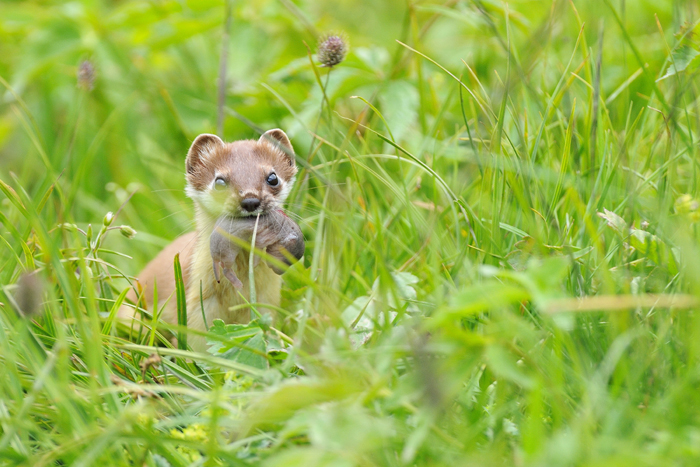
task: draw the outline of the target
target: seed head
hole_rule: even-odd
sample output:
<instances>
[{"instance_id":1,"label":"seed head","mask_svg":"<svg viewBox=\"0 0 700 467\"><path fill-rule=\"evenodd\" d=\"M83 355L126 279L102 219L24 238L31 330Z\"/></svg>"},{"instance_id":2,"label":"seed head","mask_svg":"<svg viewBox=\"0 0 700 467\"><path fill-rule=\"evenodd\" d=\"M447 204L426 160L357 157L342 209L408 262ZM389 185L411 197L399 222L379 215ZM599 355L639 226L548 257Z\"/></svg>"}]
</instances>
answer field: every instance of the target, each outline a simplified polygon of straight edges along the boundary
<instances>
[{"instance_id":1,"label":"seed head","mask_svg":"<svg viewBox=\"0 0 700 467\"><path fill-rule=\"evenodd\" d=\"M58 227L67 231L77 231L78 229L77 225L68 223L60 223L62 224L58 224Z\"/></svg>"},{"instance_id":2,"label":"seed head","mask_svg":"<svg viewBox=\"0 0 700 467\"><path fill-rule=\"evenodd\" d=\"M43 292L43 285L37 273L26 273L19 277L17 285L17 290L14 297L16 303L22 315L26 317L32 317L36 315L41 311Z\"/></svg>"},{"instance_id":3,"label":"seed head","mask_svg":"<svg viewBox=\"0 0 700 467\"><path fill-rule=\"evenodd\" d=\"M112 212L108 212L105 216L103 220L103 224L105 227L109 227L111 224L114 218L114 216Z\"/></svg>"},{"instance_id":4,"label":"seed head","mask_svg":"<svg viewBox=\"0 0 700 467\"><path fill-rule=\"evenodd\" d=\"M162 359L158 354L154 353L147 358L142 360L139 365L142 371L142 377L145 381L145 376L149 369L149 368L154 367L161 363Z\"/></svg>"},{"instance_id":5,"label":"seed head","mask_svg":"<svg viewBox=\"0 0 700 467\"><path fill-rule=\"evenodd\" d=\"M134 229L130 226L126 225L122 225L121 227L120 225L120 233L125 237L129 239L132 239L137 233L135 229Z\"/></svg>"},{"instance_id":6,"label":"seed head","mask_svg":"<svg viewBox=\"0 0 700 467\"><path fill-rule=\"evenodd\" d=\"M85 59L79 66L77 75L78 87L88 91L90 91L94 88L95 74L96 76L95 68L91 61Z\"/></svg>"},{"instance_id":7,"label":"seed head","mask_svg":"<svg viewBox=\"0 0 700 467\"><path fill-rule=\"evenodd\" d=\"M347 39L344 34L328 34L320 39L317 53L317 57L320 62L322 67L332 67L341 63L344 59L349 49L349 44Z\"/></svg>"}]
</instances>

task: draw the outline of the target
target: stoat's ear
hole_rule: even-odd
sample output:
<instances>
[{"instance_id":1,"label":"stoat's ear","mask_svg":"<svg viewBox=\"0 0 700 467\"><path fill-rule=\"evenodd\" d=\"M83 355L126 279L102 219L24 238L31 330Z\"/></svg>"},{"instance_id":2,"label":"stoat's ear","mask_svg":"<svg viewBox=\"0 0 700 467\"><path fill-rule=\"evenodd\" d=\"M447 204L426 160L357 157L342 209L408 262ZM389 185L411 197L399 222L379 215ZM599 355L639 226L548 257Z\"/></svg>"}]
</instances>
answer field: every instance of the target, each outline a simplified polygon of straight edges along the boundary
<instances>
[{"instance_id":1,"label":"stoat's ear","mask_svg":"<svg viewBox=\"0 0 700 467\"><path fill-rule=\"evenodd\" d=\"M264 133L259 140L261 142L265 141L280 148L288 158L291 166L295 166L295 162L294 151L290 141L285 132L280 129L272 129Z\"/></svg>"},{"instance_id":2,"label":"stoat's ear","mask_svg":"<svg viewBox=\"0 0 700 467\"><path fill-rule=\"evenodd\" d=\"M200 134L193 142L188 152L186 159L186 168L187 174L193 174L198 171L199 168L204 165L206 161L216 148L225 144L218 136L211 134Z\"/></svg>"}]
</instances>

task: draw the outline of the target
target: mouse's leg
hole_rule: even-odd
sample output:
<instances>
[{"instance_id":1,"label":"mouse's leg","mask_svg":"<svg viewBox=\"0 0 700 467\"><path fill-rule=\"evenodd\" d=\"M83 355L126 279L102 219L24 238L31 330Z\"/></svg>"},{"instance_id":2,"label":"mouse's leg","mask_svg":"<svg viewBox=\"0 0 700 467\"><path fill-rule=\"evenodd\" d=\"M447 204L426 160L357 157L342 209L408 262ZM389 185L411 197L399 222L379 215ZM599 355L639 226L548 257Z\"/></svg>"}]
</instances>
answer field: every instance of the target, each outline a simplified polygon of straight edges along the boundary
<instances>
[{"instance_id":1,"label":"mouse's leg","mask_svg":"<svg viewBox=\"0 0 700 467\"><path fill-rule=\"evenodd\" d=\"M213 262L213 266L215 279L217 282L218 283L220 283L219 267L220 267L218 262L214 260Z\"/></svg>"},{"instance_id":2,"label":"mouse's leg","mask_svg":"<svg viewBox=\"0 0 700 467\"><path fill-rule=\"evenodd\" d=\"M253 260L253 267L256 268L259 264L261 260L261 258L259 255L255 254Z\"/></svg>"},{"instance_id":3,"label":"mouse's leg","mask_svg":"<svg viewBox=\"0 0 700 467\"><path fill-rule=\"evenodd\" d=\"M230 281L235 288L240 289L244 286L230 267L224 267L223 269L223 273L226 278Z\"/></svg>"},{"instance_id":4,"label":"mouse's leg","mask_svg":"<svg viewBox=\"0 0 700 467\"><path fill-rule=\"evenodd\" d=\"M285 264L289 267L290 262L285 256L282 252L283 247L279 244L275 244L267 247L267 253L274 258ZM277 274L280 275L286 270L272 264L268 262L268 266Z\"/></svg>"}]
</instances>

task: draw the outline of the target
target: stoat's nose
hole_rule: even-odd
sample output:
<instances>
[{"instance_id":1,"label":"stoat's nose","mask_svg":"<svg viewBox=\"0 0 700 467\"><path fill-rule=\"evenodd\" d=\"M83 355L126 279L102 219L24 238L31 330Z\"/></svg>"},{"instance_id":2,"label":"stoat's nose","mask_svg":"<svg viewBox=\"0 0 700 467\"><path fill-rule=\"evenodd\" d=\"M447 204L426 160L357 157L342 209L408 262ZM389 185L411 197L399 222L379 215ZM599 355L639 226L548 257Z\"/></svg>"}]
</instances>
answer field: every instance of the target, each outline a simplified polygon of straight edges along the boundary
<instances>
[{"instance_id":1,"label":"stoat's nose","mask_svg":"<svg viewBox=\"0 0 700 467\"><path fill-rule=\"evenodd\" d=\"M249 197L251 198L246 198L241 201L241 208L245 210L245 211L252 212L256 210L260 205L260 200L257 198Z\"/></svg>"}]
</instances>

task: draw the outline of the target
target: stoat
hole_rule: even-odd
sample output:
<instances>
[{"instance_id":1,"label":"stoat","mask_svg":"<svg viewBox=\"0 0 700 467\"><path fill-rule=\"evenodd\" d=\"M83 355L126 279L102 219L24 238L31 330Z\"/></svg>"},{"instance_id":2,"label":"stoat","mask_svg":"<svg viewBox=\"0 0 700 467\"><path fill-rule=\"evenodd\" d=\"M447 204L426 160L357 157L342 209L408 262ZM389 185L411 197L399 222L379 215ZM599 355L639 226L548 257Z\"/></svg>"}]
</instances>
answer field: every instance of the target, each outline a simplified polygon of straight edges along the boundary
<instances>
[{"instance_id":1,"label":"stoat","mask_svg":"<svg viewBox=\"0 0 700 467\"><path fill-rule=\"evenodd\" d=\"M157 282L159 309L168 300L160 316L160 320L177 325L173 258L178 252L185 285L189 328L201 331L205 330L204 315L209 326L216 318L228 323L240 323L249 320L250 312L247 308L230 311L231 307L245 303L239 294L249 300L248 255L238 255L232 270L240 282L239 290L229 280L217 282L212 266L210 239L219 218L241 218L263 216L280 211L294 183L297 170L292 146L286 134L281 129L272 129L263 134L259 140L247 140L225 143L217 136L209 134L199 135L190 147L186 159L186 195L194 201L196 231L179 237L161 251L141 272L138 277L148 309L153 312L156 307L153 303L153 284ZM257 302L279 306L281 279L264 261L253 268ZM187 341L194 350L205 350L205 338L191 334ZM120 319L131 319L134 315L134 308L125 305L119 309ZM126 297L136 303L136 295L132 289Z\"/></svg>"}]
</instances>

